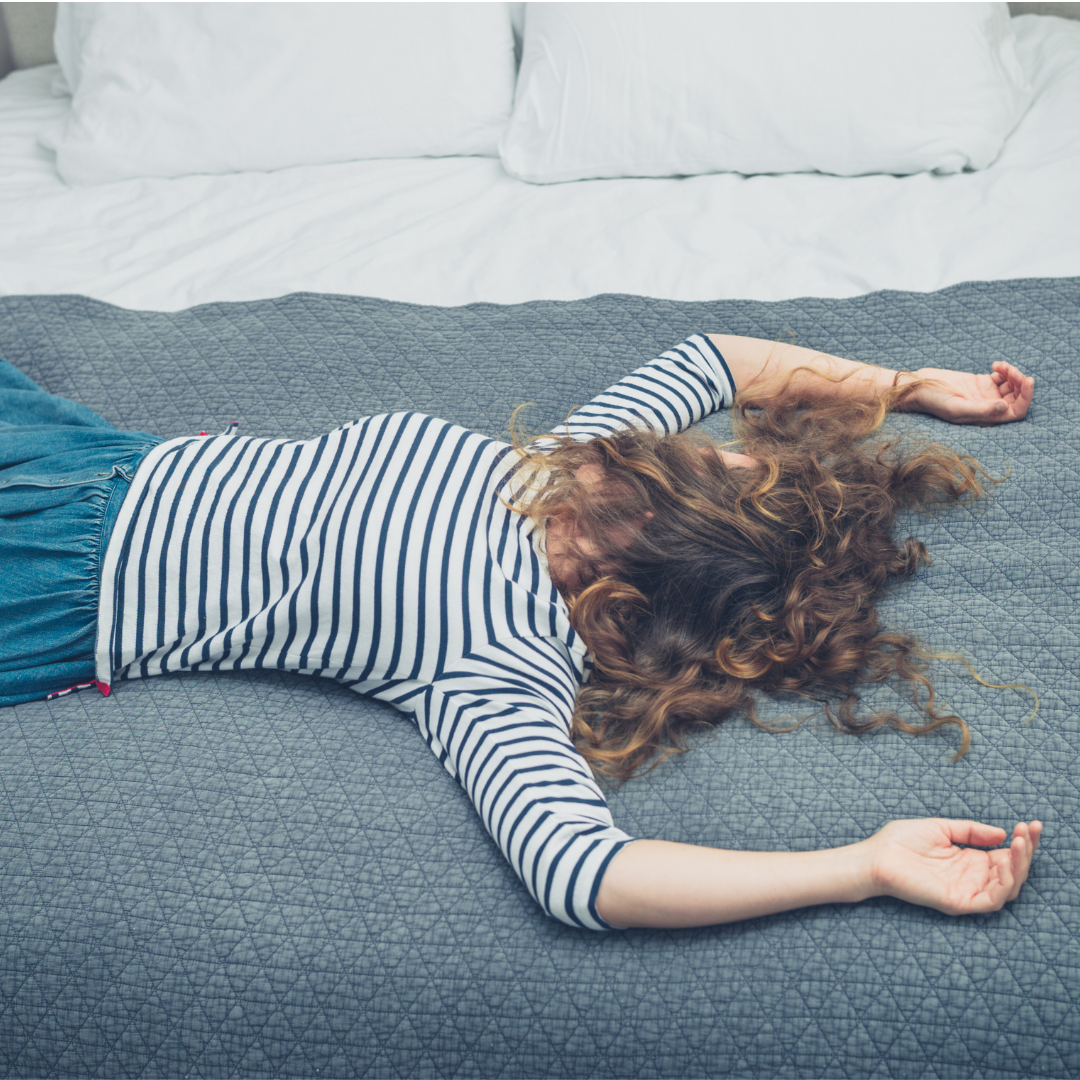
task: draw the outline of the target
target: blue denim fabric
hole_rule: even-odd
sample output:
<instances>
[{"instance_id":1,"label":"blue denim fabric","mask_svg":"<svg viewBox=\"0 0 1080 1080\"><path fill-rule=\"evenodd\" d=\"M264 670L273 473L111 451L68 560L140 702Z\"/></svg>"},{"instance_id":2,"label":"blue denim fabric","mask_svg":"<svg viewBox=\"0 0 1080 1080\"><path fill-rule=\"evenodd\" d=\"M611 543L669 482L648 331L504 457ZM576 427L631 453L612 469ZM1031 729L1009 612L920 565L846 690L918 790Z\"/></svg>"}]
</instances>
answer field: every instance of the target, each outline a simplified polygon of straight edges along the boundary
<instances>
[{"instance_id":1,"label":"blue denim fabric","mask_svg":"<svg viewBox=\"0 0 1080 1080\"><path fill-rule=\"evenodd\" d=\"M0 360L0 659L0 706L34 700L94 678L94 653L101 564L112 528L140 460L161 439L141 432L120 431L89 409L46 392L7 362Z\"/></svg>"}]
</instances>

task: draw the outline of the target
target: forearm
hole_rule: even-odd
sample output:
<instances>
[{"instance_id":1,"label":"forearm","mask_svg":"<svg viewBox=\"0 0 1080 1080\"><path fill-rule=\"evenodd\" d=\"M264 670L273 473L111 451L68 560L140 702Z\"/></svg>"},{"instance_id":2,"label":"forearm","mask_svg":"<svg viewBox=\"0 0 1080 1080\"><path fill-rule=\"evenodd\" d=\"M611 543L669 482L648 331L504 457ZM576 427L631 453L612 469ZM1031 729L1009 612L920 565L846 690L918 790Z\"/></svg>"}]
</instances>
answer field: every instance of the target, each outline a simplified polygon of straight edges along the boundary
<instances>
[{"instance_id":1,"label":"forearm","mask_svg":"<svg viewBox=\"0 0 1080 1080\"><path fill-rule=\"evenodd\" d=\"M778 399L797 396L824 399L843 397L872 402L897 383L898 371L864 364L794 345L760 339L729 335L709 335L727 363L739 392L743 393L752 386L756 389L768 388Z\"/></svg>"},{"instance_id":2,"label":"forearm","mask_svg":"<svg viewBox=\"0 0 1080 1080\"><path fill-rule=\"evenodd\" d=\"M726 850L655 840L640 840L621 848L606 870L597 898L597 910L606 921L617 927L690 927L735 921L811 905L860 901L876 894L872 879L870 852L866 842L813 852L750 852Z\"/></svg>"}]
</instances>

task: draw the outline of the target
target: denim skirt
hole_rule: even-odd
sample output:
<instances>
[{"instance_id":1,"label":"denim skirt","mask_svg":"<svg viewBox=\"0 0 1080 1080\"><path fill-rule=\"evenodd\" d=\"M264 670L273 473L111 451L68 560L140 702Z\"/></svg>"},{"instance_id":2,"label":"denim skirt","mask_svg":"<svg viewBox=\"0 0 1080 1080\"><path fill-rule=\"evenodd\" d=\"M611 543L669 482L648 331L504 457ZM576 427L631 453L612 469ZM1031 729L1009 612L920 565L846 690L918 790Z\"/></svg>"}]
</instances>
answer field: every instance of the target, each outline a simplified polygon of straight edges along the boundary
<instances>
[{"instance_id":1,"label":"denim skirt","mask_svg":"<svg viewBox=\"0 0 1080 1080\"><path fill-rule=\"evenodd\" d=\"M110 534L139 462L160 439L145 433L119 430L87 408L45 392L13 366L0 359L0 706L40 699L94 682L94 657L101 567Z\"/></svg>"}]
</instances>

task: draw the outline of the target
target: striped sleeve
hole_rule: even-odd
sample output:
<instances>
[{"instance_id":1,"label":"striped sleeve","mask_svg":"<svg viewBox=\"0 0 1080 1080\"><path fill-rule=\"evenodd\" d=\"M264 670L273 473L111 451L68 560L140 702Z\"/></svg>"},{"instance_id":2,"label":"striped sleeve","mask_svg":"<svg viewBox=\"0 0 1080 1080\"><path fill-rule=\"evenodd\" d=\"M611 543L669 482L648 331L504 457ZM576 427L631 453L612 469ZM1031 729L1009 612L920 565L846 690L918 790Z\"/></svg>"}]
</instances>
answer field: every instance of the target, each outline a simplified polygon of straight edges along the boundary
<instances>
[{"instance_id":1,"label":"striped sleeve","mask_svg":"<svg viewBox=\"0 0 1080 1080\"><path fill-rule=\"evenodd\" d=\"M707 336L697 334L627 375L616 384L595 397L555 430L553 434L568 435L579 442L628 428L648 428L664 434L683 430L716 410L731 406L736 388L728 366L721 353Z\"/></svg>"},{"instance_id":2,"label":"striped sleeve","mask_svg":"<svg viewBox=\"0 0 1080 1080\"><path fill-rule=\"evenodd\" d=\"M602 877L613 856L633 838L614 826L607 804L587 765L569 738L569 722L531 678L511 672L499 658L479 653L454 662L433 685L423 688L423 701L413 703L418 725L434 752L469 795L486 828L532 896L547 914L571 926L597 930L614 929L597 912L596 901Z\"/></svg>"}]
</instances>

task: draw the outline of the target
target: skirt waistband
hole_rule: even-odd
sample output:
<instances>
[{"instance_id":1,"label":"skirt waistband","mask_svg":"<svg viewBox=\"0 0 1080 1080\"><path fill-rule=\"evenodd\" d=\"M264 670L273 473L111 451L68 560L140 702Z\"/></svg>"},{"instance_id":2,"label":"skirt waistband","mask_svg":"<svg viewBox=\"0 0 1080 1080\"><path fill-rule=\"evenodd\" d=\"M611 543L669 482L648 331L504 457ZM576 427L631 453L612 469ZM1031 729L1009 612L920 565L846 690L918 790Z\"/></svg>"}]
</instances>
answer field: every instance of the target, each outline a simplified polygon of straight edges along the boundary
<instances>
[{"instance_id":1,"label":"skirt waistband","mask_svg":"<svg viewBox=\"0 0 1080 1080\"><path fill-rule=\"evenodd\" d=\"M7 363L0 360L0 566L0 623L5 627L0 644L0 705L28 702L94 681L94 656L101 563L122 502L142 458L161 439L143 432L120 431L85 407L47 393Z\"/></svg>"}]
</instances>

